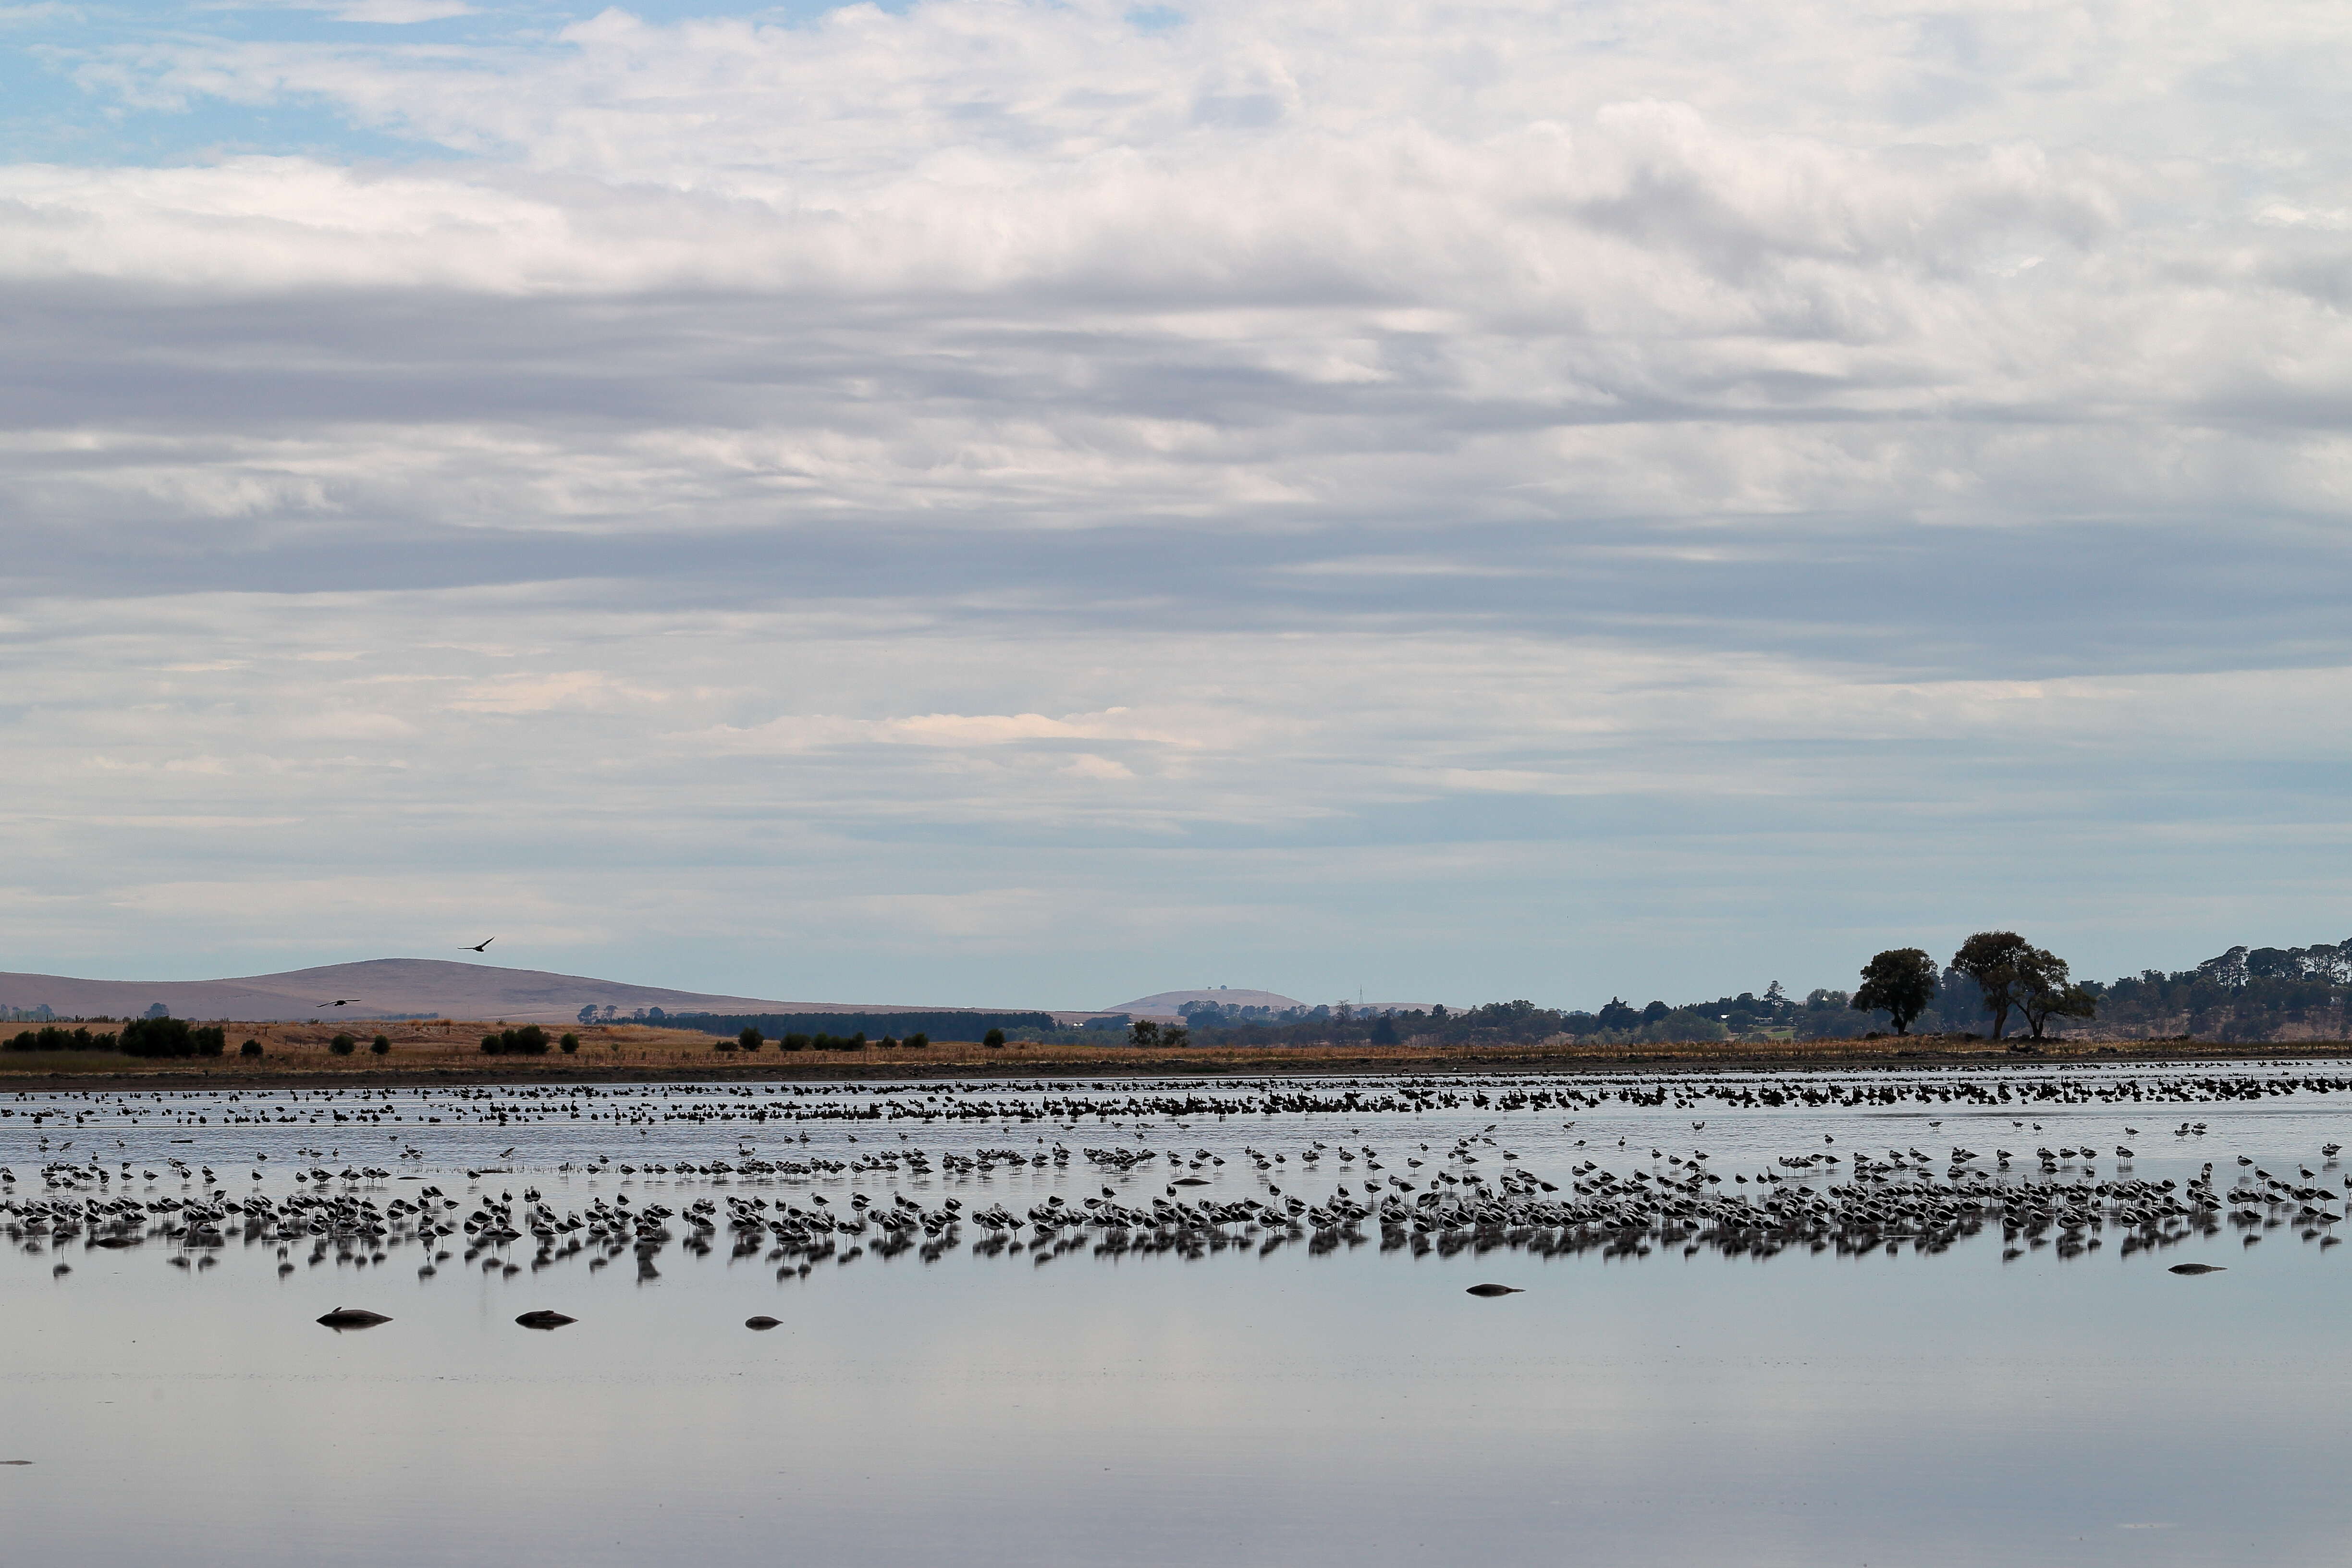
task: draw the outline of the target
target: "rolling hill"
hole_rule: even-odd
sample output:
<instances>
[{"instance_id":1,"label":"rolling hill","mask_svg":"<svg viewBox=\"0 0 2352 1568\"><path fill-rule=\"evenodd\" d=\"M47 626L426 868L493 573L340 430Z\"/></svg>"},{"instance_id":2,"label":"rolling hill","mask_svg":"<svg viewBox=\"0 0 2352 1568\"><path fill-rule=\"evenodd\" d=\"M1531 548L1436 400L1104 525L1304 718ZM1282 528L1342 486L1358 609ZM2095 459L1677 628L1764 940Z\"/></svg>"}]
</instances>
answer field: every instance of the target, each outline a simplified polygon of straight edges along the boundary
<instances>
[{"instance_id":1,"label":"rolling hill","mask_svg":"<svg viewBox=\"0 0 2352 1568\"><path fill-rule=\"evenodd\" d=\"M878 1005L793 1002L689 992L552 973L439 960L380 959L253 976L193 981L108 981L33 973L0 973L0 1007L25 1012L45 1006L60 1017L137 1017L159 1004L175 1017L256 1022L337 1018L360 1021L418 1016L548 1024L572 1022L583 1005L612 1006L620 1017L657 1007L667 1013L809 1013L901 1010ZM346 1006L321 1005L346 998Z\"/></svg>"}]
</instances>

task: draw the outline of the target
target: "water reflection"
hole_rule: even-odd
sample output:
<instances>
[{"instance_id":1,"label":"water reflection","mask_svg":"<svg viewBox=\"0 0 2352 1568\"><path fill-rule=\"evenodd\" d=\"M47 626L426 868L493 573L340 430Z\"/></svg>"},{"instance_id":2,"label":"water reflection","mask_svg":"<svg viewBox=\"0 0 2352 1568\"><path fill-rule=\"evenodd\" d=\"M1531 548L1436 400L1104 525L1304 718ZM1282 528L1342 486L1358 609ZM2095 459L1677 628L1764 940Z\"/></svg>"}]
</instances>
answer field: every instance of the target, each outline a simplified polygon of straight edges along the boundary
<instances>
[{"instance_id":1,"label":"water reflection","mask_svg":"<svg viewBox=\"0 0 2352 1568\"><path fill-rule=\"evenodd\" d=\"M604 1089L589 1087L20 1098L0 1122L0 1155L39 1157L37 1193L1 1168L0 1221L20 1249L170 1243L173 1266L205 1268L231 1238L326 1259L364 1269L413 1249L427 1279L453 1255L509 1275L583 1258L593 1270L629 1256L639 1281L658 1279L665 1252L761 1258L782 1279L863 1257L937 1261L955 1248L1054 1259L1355 1248L1446 1257L1503 1249L1546 1257L1644 1258L1662 1248L1768 1258L1782 1251L1935 1254L1997 1226L2007 1260L2043 1247L2074 1259L2116 1240L2123 1255L2239 1233L2241 1247L2282 1230L2325 1250L2342 1217L2341 1139L2286 1121L2341 1128L2352 1086L2336 1063L2263 1069L2089 1070L1656 1079L1348 1079L897 1087L849 1085ZM2297 1132L2280 1175L2242 1152L2218 1182L2212 1155L2258 1134L2271 1145ZM2188 1104L2164 1151L2130 1120ZM389 1165L345 1153L391 1121Z\"/></svg>"},{"instance_id":2,"label":"water reflection","mask_svg":"<svg viewBox=\"0 0 2352 1568\"><path fill-rule=\"evenodd\" d=\"M12 1556L45 1563L633 1563L684 1553L702 1562L1508 1563L2319 1563L2337 1560L2347 1509L2336 1470L2343 1286L2331 1244L2352 1107L2336 1064L2252 1070L1685 1080L975 1086L971 1093L819 1090L15 1099L0 1103L11 1246L0 1263L0 1459ZM366 1333L320 1333L315 1321L341 1307L387 1317ZM520 1326L535 1310L575 1320L557 1334Z\"/></svg>"}]
</instances>

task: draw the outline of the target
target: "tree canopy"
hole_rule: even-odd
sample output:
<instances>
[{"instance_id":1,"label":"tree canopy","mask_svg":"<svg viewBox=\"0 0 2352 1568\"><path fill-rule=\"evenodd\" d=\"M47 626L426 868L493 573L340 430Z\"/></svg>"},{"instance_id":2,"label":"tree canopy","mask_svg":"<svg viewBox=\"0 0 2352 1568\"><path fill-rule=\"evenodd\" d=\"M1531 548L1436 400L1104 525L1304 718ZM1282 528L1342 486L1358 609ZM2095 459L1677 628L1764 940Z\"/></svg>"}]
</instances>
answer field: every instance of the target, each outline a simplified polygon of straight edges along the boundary
<instances>
[{"instance_id":1,"label":"tree canopy","mask_svg":"<svg viewBox=\"0 0 2352 1568\"><path fill-rule=\"evenodd\" d=\"M2090 1019L2095 1016L2097 1005L2095 996L2087 987L2071 981L2069 965L2044 948L2027 947L2017 963L2019 976L2018 1006L2026 1017L2032 1039L2041 1040L2050 1018L2064 1016Z\"/></svg>"},{"instance_id":2,"label":"tree canopy","mask_svg":"<svg viewBox=\"0 0 2352 1568\"><path fill-rule=\"evenodd\" d=\"M1861 971L1862 984L1853 995L1851 1005L1860 1011L1887 1013L1898 1035L1907 1035L1910 1023L1924 1010L1937 990L1938 968L1931 957L1921 948L1903 948L1879 952Z\"/></svg>"},{"instance_id":3,"label":"tree canopy","mask_svg":"<svg viewBox=\"0 0 2352 1568\"><path fill-rule=\"evenodd\" d=\"M2021 935L2005 931L1977 932L1966 941L1951 960L1951 968L1974 982L1981 994L1983 1007L1992 1015L1991 1037L1997 1041L2002 1038L2010 1013L2017 1008L2026 979L2021 966L2025 955L2035 951Z\"/></svg>"},{"instance_id":4,"label":"tree canopy","mask_svg":"<svg viewBox=\"0 0 2352 1568\"><path fill-rule=\"evenodd\" d=\"M221 1026L192 1027L186 1021L152 1013L148 1016L128 1022L120 1032L120 1049L126 1055L147 1057L220 1056L225 1048L225 1031Z\"/></svg>"}]
</instances>

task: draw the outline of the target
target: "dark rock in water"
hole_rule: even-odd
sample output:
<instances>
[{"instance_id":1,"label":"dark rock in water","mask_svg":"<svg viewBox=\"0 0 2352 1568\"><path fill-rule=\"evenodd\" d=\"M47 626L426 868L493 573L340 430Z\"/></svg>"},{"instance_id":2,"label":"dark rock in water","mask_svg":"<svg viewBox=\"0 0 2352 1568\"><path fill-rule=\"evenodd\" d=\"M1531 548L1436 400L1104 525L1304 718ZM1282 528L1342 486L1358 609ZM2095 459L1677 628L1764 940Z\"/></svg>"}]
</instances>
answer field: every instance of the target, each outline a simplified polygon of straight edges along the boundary
<instances>
[{"instance_id":1,"label":"dark rock in water","mask_svg":"<svg viewBox=\"0 0 2352 1568\"><path fill-rule=\"evenodd\" d=\"M747 1319L745 1326L755 1331L766 1331L781 1325L781 1320L769 1316L760 1315Z\"/></svg>"},{"instance_id":2,"label":"dark rock in water","mask_svg":"<svg viewBox=\"0 0 2352 1568\"><path fill-rule=\"evenodd\" d=\"M320 1324L340 1331L371 1328L392 1321L388 1316L365 1310L339 1308L316 1320Z\"/></svg>"},{"instance_id":3,"label":"dark rock in water","mask_svg":"<svg viewBox=\"0 0 2352 1568\"><path fill-rule=\"evenodd\" d=\"M1466 1293L1479 1297L1492 1298L1524 1292L1519 1289L1493 1283L1483 1283L1467 1289Z\"/></svg>"},{"instance_id":4,"label":"dark rock in water","mask_svg":"<svg viewBox=\"0 0 2352 1568\"><path fill-rule=\"evenodd\" d=\"M2184 1263L2171 1267L2168 1271L2175 1275L2196 1276L2214 1272L2224 1271L2224 1267L2200 1263Z\"/></svg>"},{"instance_id":5,"label":"dark rock in water","mask_svg":"<svg viewBox=\"0 0 2352 1568\"><path fill-rule=\"evenodd\" d=\"M549 1310L540 1310L520 1315L515 1321L519 1325L532 1329L551 1330L576 1322L574 1318Z\"/></svg>"}]
</instances>

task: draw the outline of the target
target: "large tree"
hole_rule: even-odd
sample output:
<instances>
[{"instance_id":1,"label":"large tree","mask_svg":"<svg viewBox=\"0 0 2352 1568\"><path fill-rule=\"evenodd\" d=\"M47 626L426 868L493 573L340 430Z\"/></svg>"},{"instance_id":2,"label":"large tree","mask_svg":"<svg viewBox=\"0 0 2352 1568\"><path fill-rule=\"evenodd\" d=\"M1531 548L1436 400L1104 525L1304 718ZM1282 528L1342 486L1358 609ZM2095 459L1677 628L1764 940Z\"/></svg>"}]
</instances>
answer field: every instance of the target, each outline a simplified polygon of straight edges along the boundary
<instances>
[{"instance_id":1,"label":"large tree","mask_svg":"<svg viewBox=\"0 0 2352 1568\"><path fill-rule=\"evenodd\" d=\"M2069 964L2046 950L2029 946L2020 954L2016 966L2018 972L2017 1005L2026 1017L2032 1039L2042 1039L2047 1023L2053 1017L2093 1018L2096 1011L2096 998L2084 985L2071 982Z\"/></svg>"},{"instance_id":2,"label":"large tree","mask_svg":"<svg viewBox=\"0 0 2352 1568\"><path fill-rule=\"evenodd\" d=\"M1867 1012L1887 1012L1898 1035L1906 1035L1908 1026L1936 994L1938 978L1937 966L1926 952L1913 947L1880 952L1861 971L1862 984L1852 998L1852 1007Z\"/></svg>"},{"instance_id":3,"label":"large tree","mask_svg":"<svg viewBox=\"0 0 2352 1568\"><path fill-rule=\"evenodd\" d=\"M1992 1039L2001 1040L2009 1014L2019 1005L2026 983L2023 969L2026 955L2038 951L2015 932L1990 931L1973 934L1956 953L1949 967L1978 984L1985 1006L1993 1017Z\"/></svg>"}]
</instances>

